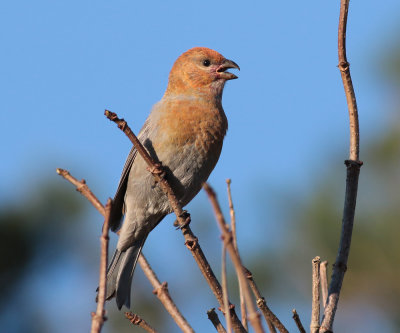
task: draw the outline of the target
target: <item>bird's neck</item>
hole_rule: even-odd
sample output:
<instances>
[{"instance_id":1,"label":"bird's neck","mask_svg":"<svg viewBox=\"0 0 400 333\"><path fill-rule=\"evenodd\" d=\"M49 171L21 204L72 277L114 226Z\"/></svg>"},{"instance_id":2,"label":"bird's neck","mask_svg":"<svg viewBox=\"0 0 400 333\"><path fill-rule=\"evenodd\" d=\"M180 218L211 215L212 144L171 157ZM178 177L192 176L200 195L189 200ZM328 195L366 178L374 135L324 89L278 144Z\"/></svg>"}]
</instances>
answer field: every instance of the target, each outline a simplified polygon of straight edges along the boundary
<instances>
[{"instance_id":1,"label":"bird's neck","mask_svg":"<svg viewBox=\"0 0 400 333\"><path fill-rule=\"evenodd\" d=\"M223 89L226 82L222 80L218 80L213 82L210 84L202 86L188 86L176 85L170 82L164 95L163 99L168 98L175 98L196 99L200 99L213 104L219 108L222 104L222 97Z\"/></svg>"}]
</instances>

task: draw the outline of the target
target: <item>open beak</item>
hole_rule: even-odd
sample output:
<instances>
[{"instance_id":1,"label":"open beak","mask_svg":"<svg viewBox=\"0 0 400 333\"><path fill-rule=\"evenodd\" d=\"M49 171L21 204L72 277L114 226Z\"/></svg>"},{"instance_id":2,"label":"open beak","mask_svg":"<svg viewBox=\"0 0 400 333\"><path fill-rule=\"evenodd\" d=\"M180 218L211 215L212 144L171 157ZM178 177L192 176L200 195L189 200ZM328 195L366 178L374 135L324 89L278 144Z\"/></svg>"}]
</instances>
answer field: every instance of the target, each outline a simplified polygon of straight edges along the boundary
<instances>
[{"instance_id":1,"label":"open beak","mask_svg":"<svg viewBox=\"0 0 400 333\"><path fill-rule=\"evenodd\" d=\"M219 77L224 79L227 80L237 79L238 77L234 74L226 71L229 70L227 69L234 68L240 70L240 67L234 62L230 60L226 59L225 59L220 66L216 70Z\"/></svg>"}]
</instances>

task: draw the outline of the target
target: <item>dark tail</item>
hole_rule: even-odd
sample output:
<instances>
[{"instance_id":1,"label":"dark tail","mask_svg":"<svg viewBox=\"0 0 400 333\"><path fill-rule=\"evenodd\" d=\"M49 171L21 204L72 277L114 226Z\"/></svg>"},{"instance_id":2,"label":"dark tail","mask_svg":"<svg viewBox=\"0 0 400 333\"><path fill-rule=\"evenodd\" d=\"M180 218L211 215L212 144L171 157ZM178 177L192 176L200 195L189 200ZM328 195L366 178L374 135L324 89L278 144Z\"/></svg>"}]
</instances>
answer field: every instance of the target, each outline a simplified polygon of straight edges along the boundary
<instances>
[{"instance_id":1,"label":"dark tail","mask_svg":"<svg viewBox=\"0 0 400 333\"><path fill-rule=\"evenodd\" d=\"M120 310L123 304L128 308L130 308L130 299L132 278L137 261L140 254L146 238L136 242L125 251L122 252L117 249L115 252L108 269L107 276L107 292L106 299L108 300L115 296L117 305Z\"/></svg>"}]
</instances>

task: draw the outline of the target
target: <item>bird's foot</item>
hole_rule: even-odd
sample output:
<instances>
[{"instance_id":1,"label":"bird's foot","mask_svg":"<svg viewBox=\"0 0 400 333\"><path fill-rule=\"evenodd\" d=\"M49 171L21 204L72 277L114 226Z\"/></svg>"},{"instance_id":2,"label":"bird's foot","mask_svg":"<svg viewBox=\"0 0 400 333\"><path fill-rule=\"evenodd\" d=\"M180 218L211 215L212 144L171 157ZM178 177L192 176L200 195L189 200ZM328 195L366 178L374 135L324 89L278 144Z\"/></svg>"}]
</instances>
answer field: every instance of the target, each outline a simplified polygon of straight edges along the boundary
<instances>
[{"instance_id":1,"label":"bird's foot","mask_svg":"<svg viewBox=\"0 0 400 333\"><path fill-rule=\"evenodd\" d=\"M177 218L177 220L175 220L174 225L177 229L182 229L186 227L190 224L191 220L190 214L185 210L183 210L182 214L178 217L182 220L184 220L183 223L179 222Z\"/></svg>"},{"instance_id":2,"label":"bird's foot","mask_svg":"<svg viewBox=\"0 0 400 333\"><path fill-rule=\"evenodd\" d=\"M154 175L156 175L161 178L163 178L165 176L165 172L163 167L162 166L161 162L158 162L154 164L155 165L151 167L147 167L147 170Z\"/></svg>"}]
</instances>

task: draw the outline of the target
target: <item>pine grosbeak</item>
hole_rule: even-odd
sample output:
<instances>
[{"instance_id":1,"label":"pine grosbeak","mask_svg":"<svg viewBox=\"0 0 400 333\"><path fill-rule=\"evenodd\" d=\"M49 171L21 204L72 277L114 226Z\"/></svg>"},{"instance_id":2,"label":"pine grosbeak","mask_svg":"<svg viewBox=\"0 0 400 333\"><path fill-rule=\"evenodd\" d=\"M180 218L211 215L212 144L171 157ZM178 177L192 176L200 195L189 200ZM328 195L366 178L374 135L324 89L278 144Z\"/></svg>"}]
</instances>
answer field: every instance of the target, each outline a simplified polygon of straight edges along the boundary
<instances>
[{"instance_id":1,"label":"pine grosbeak","mask_svg":"<svg viewBox=\"0 0 400 333\"><path fill-rule=\"evenodd\" d=\"M214 168L219 158L228 124L221 102L225 81L238 78L233 74L225 71L230 68L240 69L235 62L226 59L216 51L201 47L195 47L182 54L175 62L170 73L168 86L163 97L153 108L138 137L154 160L160 161L166 170L166 175L182 206L188 204L200 190ZM155 183L153 177L149 172L143 159L137 153L133 147L126 161L114 200L111 215L111 230L119 230L123 213L124 217L116 250L108 269L107 278L107 300L115 296L119 310L124 305L129 308L132 277L137 260L149 232L168 214L172 212L166 196Z\"/></svg>"}]
</instances>

